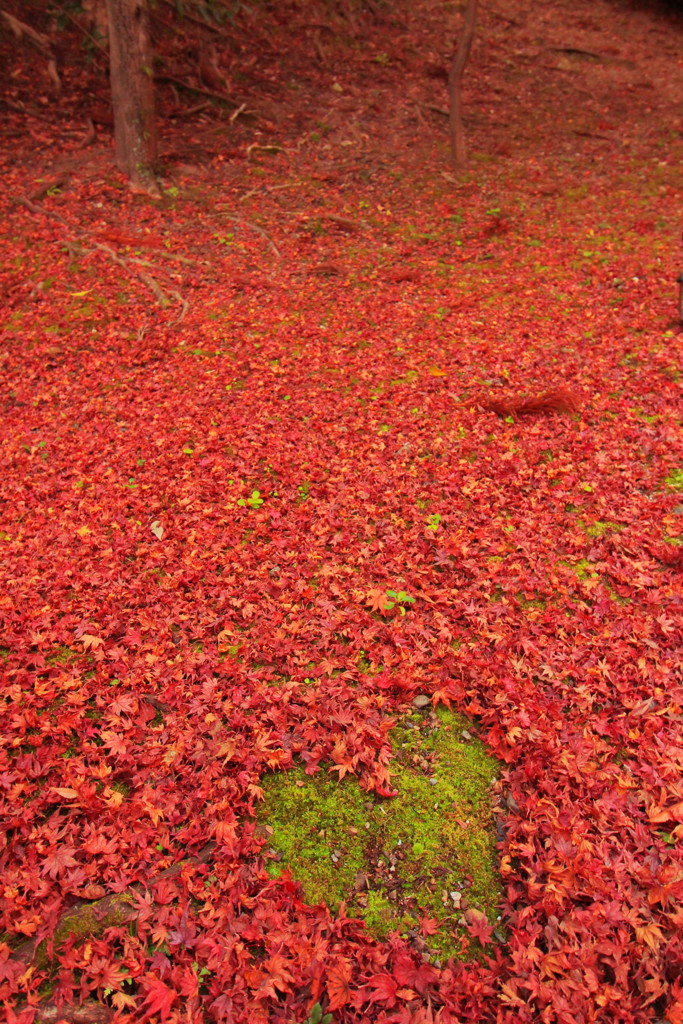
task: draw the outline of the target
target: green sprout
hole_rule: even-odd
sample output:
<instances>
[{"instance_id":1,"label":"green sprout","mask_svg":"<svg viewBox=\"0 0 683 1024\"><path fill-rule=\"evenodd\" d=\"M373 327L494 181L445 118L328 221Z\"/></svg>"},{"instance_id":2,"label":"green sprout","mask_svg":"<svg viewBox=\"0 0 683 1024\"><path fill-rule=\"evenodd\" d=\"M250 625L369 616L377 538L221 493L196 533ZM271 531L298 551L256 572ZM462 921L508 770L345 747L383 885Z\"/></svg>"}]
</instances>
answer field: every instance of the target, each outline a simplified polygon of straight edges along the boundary
<instances>
[{"instance_id":1,"label":"green sprout","mask_svg":"<svg viewBox=\"0 0 683 1024\"><path fill-rule=\"evenodd\" d=\"M401 614L405 615L406 611L403 605L406 604L411 604L415 602L415 598L408 595L406 591L402 590L397 592L393 590L387 590L386 593L387 597L387 601L385 605L385 610L392 610L397 604Z\"/></svg>"},{"instance_id":2,"label":"green sprout","mask_svg":"<svg viewBox=\"0 0 683 1024\"><path fill-rule=\"evenodd\" d=\"M260 508L264 501L260 496L260 492L257 490L253 490L250 497L246 498L241 498L236 501L239 506L248 506L254 509Z\"/></svg>"}]
</instances>

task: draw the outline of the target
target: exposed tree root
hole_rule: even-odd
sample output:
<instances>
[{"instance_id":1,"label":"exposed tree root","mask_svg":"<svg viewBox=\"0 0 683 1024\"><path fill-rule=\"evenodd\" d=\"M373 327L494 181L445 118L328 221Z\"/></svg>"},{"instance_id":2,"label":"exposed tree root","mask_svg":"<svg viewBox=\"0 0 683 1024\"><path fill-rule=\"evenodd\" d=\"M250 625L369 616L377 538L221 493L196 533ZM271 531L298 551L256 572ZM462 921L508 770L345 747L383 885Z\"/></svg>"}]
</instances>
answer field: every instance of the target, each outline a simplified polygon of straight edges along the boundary
<instances>
[{"instance_id":1,"label":"exposed tree root","mask_svg":"<svg viewBox=\"0 0 683 1024\"><path fill-rule=\"evenodd\" d=\"M105 1005L89 1000L79 1006L63 1006L59 1007L46 1002L38 1005L36 1015L33 1020L33 1024L106 1024L114 1018L114 1010Z\"/></svg>"},{"instance_id":2,"label":"exposed tree root","mask_svg":"<svg viewBox=\"0 0 683 1024\"><path fill-rule=\"evenodd\" d=\"M27 40L44 55L47 61L48 74L57 91L61 91L61 81L58 74L56 60L49 38L13 16L4 10L0 9L0 19L4 20L19 41Z\"/></svg>"},{"instance_id":3,"label":"exposed tree root","mask_svg":"<svg viewBox=\"0 0 683 1024\"><path fill-rule=\"evenodd\" d=\"M30 940L21 944L13 952L11 960L41 971L48 969L54 957L54 948L60 946L70 936L93 938L102 935L108 928L117 927L134 922L137 915L136 895L159 881L177 876L186 866L196 866L207 863L213 855L215 843L210 841L195 858L179 862L153 876L147 883L133 883L127 891L119 894L112 894L95 901L79 903L65 911L58 921L53 933L48 939ZM40 1003L33 1024L56 1024L63 1021L69 1024L105 1024L114 1016L114 1012L108 1007L91 1000L80 1006L56 1006L48 1002ZM152 702L156 699L146 697Z\"/></svg>"},{"instance_id":4,"label":"exposed tree root","mask_svg":"<svg viewBox=\"0 0 683 1024\"><path fill-rule=\"evenodd\" d=\"M271 237L264 229L250 221L240 217L228 214L222 214L225 218L233 222L244 226L250 228L265 238L275 254L279 258L281 258L281 254Z\"/></svg>"},{"instance_id":5,"label":"exposed tree root","mask_svg":"<svg viewBox=\"0 0 683 1024\"><path fill-rule=\"evenodd\" d=\"M165 309L172 305L174 301L182 308L178 317L172 322L172 326L179 324L185 317L190 307L189 302L175 289L167 293L149 271L131 268L131 263L149 267L154 266L147 261L134 258L124 258L109 246L99 242L91 242L80 235L75 239L66 239L61 242L70 255L70 267L74 264L78 256L89 252L102 251L113 261L144 283L154 296L158 304ZM46 210L27 197L20 196L14 201L34 213L47 215L69 228L68 222L57 213ZM189 264L195 264L198 262L177 254L165 253L160 250L155 250L156 254L165 258ZM44 186L34 198L47 195L50 190L68 179L63 177Z\"/></svg>"}]
</instances>

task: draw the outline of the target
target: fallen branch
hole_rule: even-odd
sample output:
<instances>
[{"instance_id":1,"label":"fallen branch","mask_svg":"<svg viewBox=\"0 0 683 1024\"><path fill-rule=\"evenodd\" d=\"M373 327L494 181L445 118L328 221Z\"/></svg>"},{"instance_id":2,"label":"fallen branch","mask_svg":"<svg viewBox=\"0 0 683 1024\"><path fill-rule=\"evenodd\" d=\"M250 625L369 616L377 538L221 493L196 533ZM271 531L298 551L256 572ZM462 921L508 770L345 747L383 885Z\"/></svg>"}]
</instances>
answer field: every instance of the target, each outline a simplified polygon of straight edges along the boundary
<instances>
[{"instance_id":1,"label":"fallen branch","mask_svg":"<svg viewBox=\"0 0 683 1024\"><path fill-rule=\"evenodd\" d=\"M326 220L331 222L347 233L360 232L367 229L367 223L363 221L357 222L349 218L335 214L318 211L311 212L299 211L286 211L284 215L298 218L302 220L315 221Z\"/></svg>"},{"instance_id":2,"label":"fallen branch","mask_svg":"<svg viewBox=\"0 0 683 1024\"><path fill-rule=\"evenodd\" d=\"M418 106L447 118L451 117L450 111L440 106L428 103L420 104Z\"/></svg>"},{"instance_id":3,"label":"fallen branch","mask_svg":"<svg viewBox=\"0 0 683 1024\"><path fill-rule=\"evenodd\" d=\"M193 116L207 109L211 109L211 105L207 100L190 107L183 108L178 104L177 109L170 111L165 115L169 118L181 118Z\"/></svg>"},{"instance_id":4,"label":"fallen branch","mask_svg":"<svg viewBox=\"0 0 683 1024\"><path fill-rule=\"evenodd\" d=\"M606 59L601 55L592 51L588 51L583 49L571 47L549 47L548 49L553 52L561 53L586 57L593 60L599 61L603 61Z\"/></svg>"},{"instance_id":5,"label":"fallen branch","mask_svg":"<svg viewBox=\"0 0 683 1024\"><path fill-rule=\"evenodd\" d=\"M317 215L322 219L328 220L335 224L341 229L347 232L353 232L361 230L360 225L351 219L346 217L325 213L321 213Z\"/></svg>"},{"instance_id":6,"label":"fallen branch","mask_svg":"<svg viewBox=\"0 0 683 1024\"><path fill-rule=\"evenodd\" d=\"M245 193L239 197L239 201L242 202L255 195L268 194L272 192L294 188L300 188L303 183L299 180L278 185L264 186L260 186Z\"/></svg>"},{"instance_id":7,"label":"fallen branch","mask_svg":"<svg viewBox=\"0 0 683 1024\"><path fill-rule=\"evenodd\" d=\"M577 413L581 407L581 398L573 392L563 389L545 392L537 396L521 399L488 400L481 403L484 409L493 412L501 418L524 416L538 414L563 413Z\"/></svg>"},{"instance_id":8,"label":"fallen branch","mask_svg":"<svg viewBox=\"0 0 683 1024\"><path fill-rule=\"evenodd\" d=\"M174 76L166 75L154 75L155 81L169 83L194 93L218 100L234 108L241 106L235 100L223 93L217 92L198 86L194 86L179 79Z\"/></svg>"}]
</instances>

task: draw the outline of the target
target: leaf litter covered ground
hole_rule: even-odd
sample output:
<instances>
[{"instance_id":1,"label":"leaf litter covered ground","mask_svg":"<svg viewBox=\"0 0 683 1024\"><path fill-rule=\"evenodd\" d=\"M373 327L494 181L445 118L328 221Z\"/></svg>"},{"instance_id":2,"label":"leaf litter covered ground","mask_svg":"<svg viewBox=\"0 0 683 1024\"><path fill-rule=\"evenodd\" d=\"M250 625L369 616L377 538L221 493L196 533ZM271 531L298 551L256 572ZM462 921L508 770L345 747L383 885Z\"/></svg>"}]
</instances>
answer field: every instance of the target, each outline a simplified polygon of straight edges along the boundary
<instances>
[{"instance_id":1,"label":"leaf litter covered ground","mask_svg":"<svg viewBox=\"0 0 683 1024\"><path fill-rule=\"evenodd\" d=\"M682 531L681 339L674 317L680 229L681 102L680 17L667 8L600 2L517 6L498 0L484 9L465 88L471 171L456 183L447 163L444 79L456 17L426 3L372 11L280 8L277 21L247 12L221 56L236 98L252 115L171 120L177 95L160 90L166 195L159 204L129 193L112 167L108 132L82 149L83 123L107 78L73 68L57 110L31 54L6 46L3 170L3 497L2 928L0 993L9 1021L72 1020L303 1022L316 1002L338 1022L634 1022L683 1020ZM389 730L423 693L475 721L490 751L502 762L500 862L504 943L480 930L484 955L437 966L397 932L377 942L357 919L308 904L288 876L272 879L256 816L264 773L298 764L357 775L365 789L391 798ZM490 405L564 388L582 402L575 415L496 416ZM415 601L382 610L388 589Z\"/></svg>"}]
</instances>

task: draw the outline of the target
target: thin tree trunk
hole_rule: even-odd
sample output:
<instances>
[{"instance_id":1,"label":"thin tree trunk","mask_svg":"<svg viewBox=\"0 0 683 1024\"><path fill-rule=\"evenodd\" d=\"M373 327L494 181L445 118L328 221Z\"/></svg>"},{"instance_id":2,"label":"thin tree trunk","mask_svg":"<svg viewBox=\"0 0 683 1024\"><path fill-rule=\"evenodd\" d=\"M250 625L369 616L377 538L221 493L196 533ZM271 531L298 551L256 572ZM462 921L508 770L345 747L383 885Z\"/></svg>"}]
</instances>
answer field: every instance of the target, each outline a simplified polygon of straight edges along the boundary
<instances>
[{"instance_id":1,"label":"thin tree trunk","mask_svg":"<svg viewBox=\"0 0 683 1024\"><path fill-rule=\"evenodd\" d=\"M154 165L156 158L156 132L153 75L147 0L107 0L110 46L110 71L116 143L116 162L120 170L128 176L133 186L153 195L160 195L154 174Z\"/></svg>"},{"instance_id":2,"label":"thin tree trunk","mask_svg":"<svg viewBox=\"0 0 683 1024\"><path fill-rule=\"evenodd\" d=\"M478 4L478 0L467 0L464 16L462 31L449 73L450 129L450 134L452 158L456 170L461 170L465 168L467 156L462 115L462 98L461 85L463 72L467 62L473 39L475 30Z\"/></svg>"}]
</instances>

